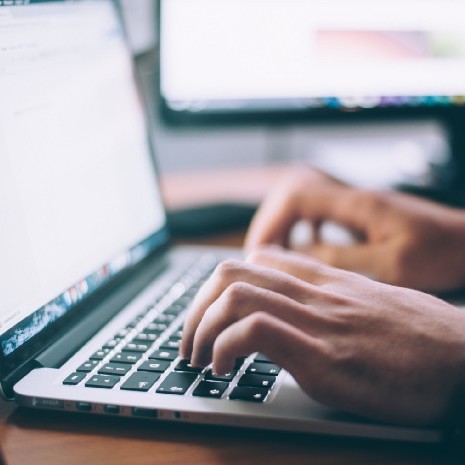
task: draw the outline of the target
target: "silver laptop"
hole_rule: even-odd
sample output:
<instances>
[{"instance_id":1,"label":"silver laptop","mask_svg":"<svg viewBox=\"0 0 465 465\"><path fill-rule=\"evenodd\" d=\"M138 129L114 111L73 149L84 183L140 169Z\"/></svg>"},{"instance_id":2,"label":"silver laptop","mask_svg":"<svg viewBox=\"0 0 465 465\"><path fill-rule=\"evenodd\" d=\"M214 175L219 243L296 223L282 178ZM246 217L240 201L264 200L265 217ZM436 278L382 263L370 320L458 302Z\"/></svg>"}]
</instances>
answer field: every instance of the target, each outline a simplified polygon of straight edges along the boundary
<instances>
[{"instance_id":1,"label":"silver laptop","mask_svg":"<svg viewBox=\"0 0 465 465\"><path fill-rule=\"evenodd\" d=\"M0 0L0 363L1 385L4 396L29 407L162 421L191 422L328 434L419 441L441 441L443 432L374 423L326 408L307 397L289 374L260 353L236 360L235 370L226 376L216 377L208 367L200 371L178 356L185 310L196 291L221 259L241 253L230 249L170 248L166 218L147 130L145 116L116 8L110 0L30 2Z\"/></svg>"}]
</instances>

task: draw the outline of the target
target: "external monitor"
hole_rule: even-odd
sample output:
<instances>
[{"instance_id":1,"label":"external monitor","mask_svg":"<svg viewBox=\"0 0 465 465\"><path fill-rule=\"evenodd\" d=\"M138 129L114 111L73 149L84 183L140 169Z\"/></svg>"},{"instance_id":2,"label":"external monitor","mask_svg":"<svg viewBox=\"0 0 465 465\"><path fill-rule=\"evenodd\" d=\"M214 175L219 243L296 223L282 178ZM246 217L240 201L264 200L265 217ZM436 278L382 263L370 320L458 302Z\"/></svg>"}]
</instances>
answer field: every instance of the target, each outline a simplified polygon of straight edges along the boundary
<instances>
[{"instance_id":1,"label":"external monitor","mask_svg":"<svg viewBox=\"0 0 465 465\"><path fill-rule=\"evenodd\" d=\"M160 44L161 50L160 93L164 115L171 121L219 120L258 115L262 117L294 114L309 117L321 117L355 113L361 115L428 114L447 111L465 105L465 30L463 26L465 3L461 0L274 0L160 0Z\"/></svg>"}]
</instances>

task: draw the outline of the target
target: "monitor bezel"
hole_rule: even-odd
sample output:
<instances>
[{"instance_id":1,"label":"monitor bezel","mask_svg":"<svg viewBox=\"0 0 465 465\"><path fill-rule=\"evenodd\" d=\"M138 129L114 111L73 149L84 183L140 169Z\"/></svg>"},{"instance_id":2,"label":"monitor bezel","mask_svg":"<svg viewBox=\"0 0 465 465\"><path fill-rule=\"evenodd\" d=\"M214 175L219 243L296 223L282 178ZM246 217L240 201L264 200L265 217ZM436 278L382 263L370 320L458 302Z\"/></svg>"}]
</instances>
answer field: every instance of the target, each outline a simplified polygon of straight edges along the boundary
<instances>
[{"instance_id":1,"label":"monitor bezel","mask_svg":"<svg viewBox=\"0 0 465 465\"><path fill-rule=\"evenodd\" d=\"M157 19L159 62L157 73L157 82L158 112L163 122L170 126L214 126L218 125L267 124L312 123L351 122L356 121L409 119L436 117L446 119L458 112L465 114L465 101L461 104L436 104L416 106L412 105L361 107L348 108L344 107L333 108L329 106L314 108L290 104L287 109L284 105L268 108L263 106L222 110L203 108L199 110L184 109L178 110L169 105L169 101L163 93L162 84L162 68L163 36L162 11L165 0L158 0ZM295 102L299 99L289 98L282 101ZM268 102L272 102L271 98Z\"/></svg>"}]
</instances>

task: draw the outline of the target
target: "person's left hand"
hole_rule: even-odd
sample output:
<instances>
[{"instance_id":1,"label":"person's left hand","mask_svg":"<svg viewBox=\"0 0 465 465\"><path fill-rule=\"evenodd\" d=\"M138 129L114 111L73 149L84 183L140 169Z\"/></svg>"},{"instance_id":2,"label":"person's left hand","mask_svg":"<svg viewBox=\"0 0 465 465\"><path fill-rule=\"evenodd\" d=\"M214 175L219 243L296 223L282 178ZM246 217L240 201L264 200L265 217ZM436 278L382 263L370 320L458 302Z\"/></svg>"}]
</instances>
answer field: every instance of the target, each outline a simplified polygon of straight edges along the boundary
<instances>
[{"instance_id":1,"label":"person's left hand","mask_svg":"<svg viewBox=\"0 0 465 465\"><path fill-rule=\"evenodd\" d=\"M236 357L259 351L291 373L305 392L318 401L340 409L380 420L416 424L430 424L442 420L453 408L453 400L459 392L463 394L465 371L465 314L449 304L420 292L379 283L359 275L335 269L302 255L275 249L253 252L247 262L228 261L220 265L198 294L186 319L181 355L192 360L194 366L204 366L212 362L216 373L226 373L232 369Z\"/></svg>"}]
</instances>

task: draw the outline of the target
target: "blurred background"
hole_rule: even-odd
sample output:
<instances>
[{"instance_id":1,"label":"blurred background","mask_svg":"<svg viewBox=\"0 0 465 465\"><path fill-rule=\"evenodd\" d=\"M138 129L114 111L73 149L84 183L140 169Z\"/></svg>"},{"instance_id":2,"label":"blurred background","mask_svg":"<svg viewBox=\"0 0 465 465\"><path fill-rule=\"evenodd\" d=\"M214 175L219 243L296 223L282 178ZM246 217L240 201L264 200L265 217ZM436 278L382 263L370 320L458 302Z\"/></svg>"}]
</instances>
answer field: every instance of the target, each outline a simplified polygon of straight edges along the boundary
<instances>
[{"instance_id":1,"label":"blurred background","mask_svg":"<svg viewBox=\"0 0 465 465\"><path fill-rule=\"evenodd\" d=\"M411 20L421 21L434 32L420 33L418 24L410 24L407 13L401 28L410 32L357 34L339 36L333 32L321 35L326 56L347 63L352 59L349 49L340 48L349 37L368 63L376 59L374 42L387 55L386 82L410 75L410 86L424 86L425 101L416 95L415 100L391 102L396 108L393 112L384 101L340 102L327 99L326 112L319 111L323 100L309 102L295 99L290 103L292 112L282 101L274 100L271 112L267 105L237 110L242 103L211 99L217 106L198 98L188 102L167 98L174 92L192 88L202 80L208 94L220 79L215 79L215 66L225 70L221 52L208 62L202 55L182 59L189 61L184 68L176 64L183 42L207 49L213 48L217 41L214 34L235 35L223 44L253 42L255 33L260 34L250 14L252 4L261 8L287 3L273 0L257 3L205 0L164 0L171 8L160 18L158 0L121 0L122 9L152 118L154 142L160 167L163 174L236 169L280 165L295 162L306 162L354 185L372 188L399 187L452 203L462 203L463 157L457 156L464 146L462 138L463 102L458 96L462 89L451 89L451 97L445 97L441 91L436 98L427 94L428 73L413 75L413 68L402 68L413 56L416 60L434 52L436 70L439 63L452 66L452 54L456 59L453 69L465 71L465 36L450 44L451 36L442 34L454 14L443 18L443 23L429 24L430 18L419 19L415 11L419 0L409 0ZM294 30L280 15L279 23L273 24L271 19L263 19L286 44L285 36ZM246 88L249 76L242 72L231 77L232 81L242 79L242 88ZM369 75L358 73L358 86L370 84ZM350 81L348 75L335 74L335 84ZM164 42L160 55L159 30L163 29ZM366 0L350 0L351 7ZM454 81L444 81L444 86L454 87ZM370 21L376 21L376 14L370 10ZM305 3L293 0L294 9ZM235 24L231 8L238 11ZM224 17L226 5L230 10L228 19ZM224 51L234 57L235 50ZM325 2L314 0L315 7ZM393 70L396 65L400 68L397 75ZM250 94L247 100L258 102ZM363 111L376 107L384 107L372 111ZM232 30L239 25L244 31ZM226 71L232 76L234 67ZM390 5L403 2L393 0ZM435 82L442 82L439 74ZM283 111L277 118L281 104ZM255 91L260 93L260 82Z\"/></svg>"}]
</instances>

